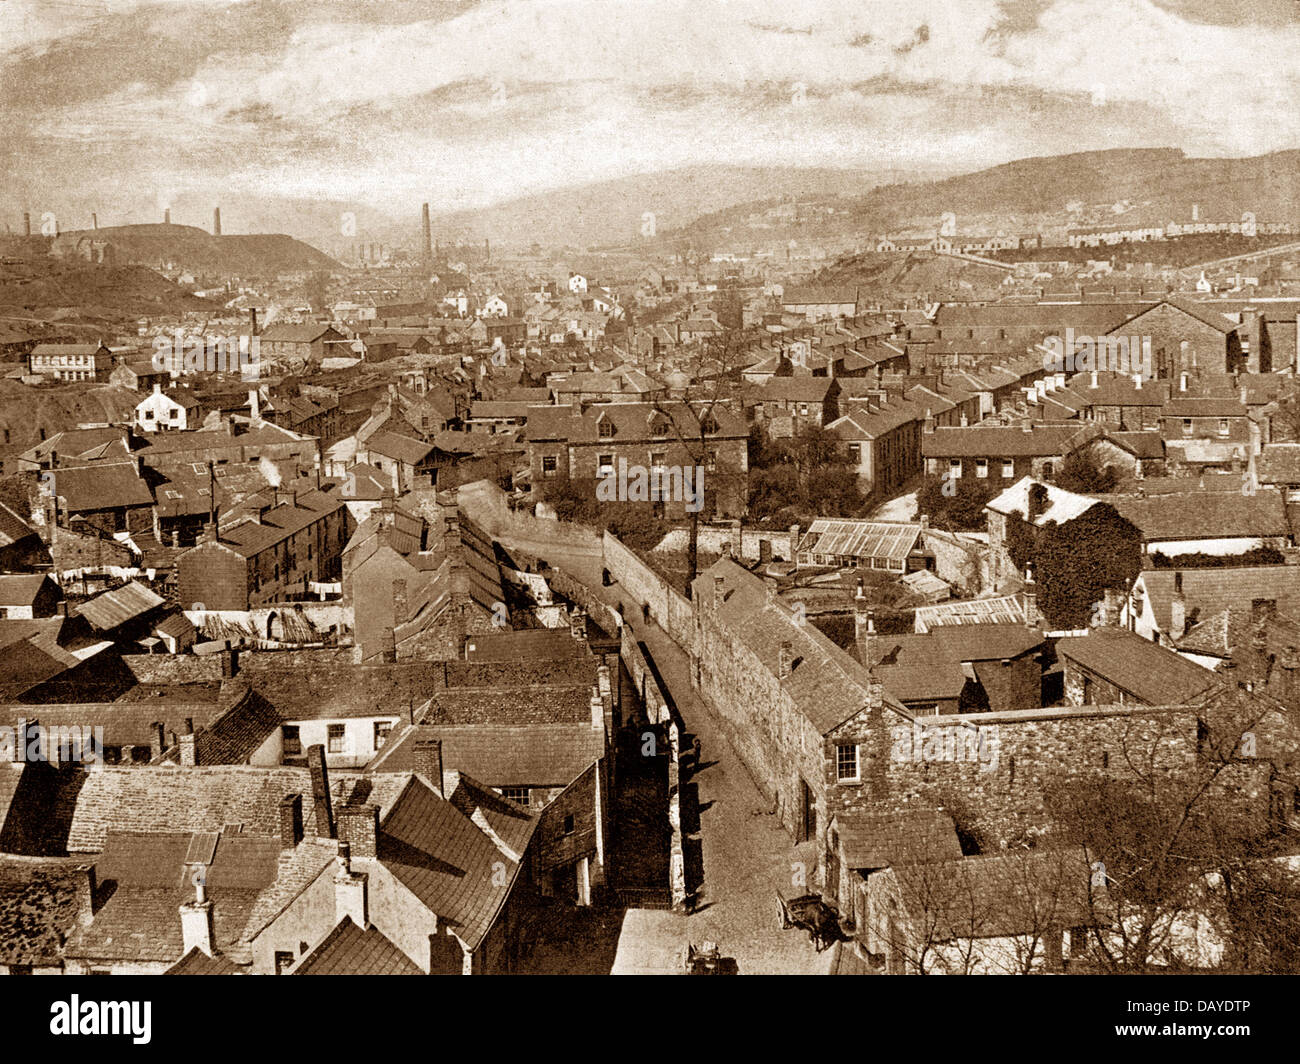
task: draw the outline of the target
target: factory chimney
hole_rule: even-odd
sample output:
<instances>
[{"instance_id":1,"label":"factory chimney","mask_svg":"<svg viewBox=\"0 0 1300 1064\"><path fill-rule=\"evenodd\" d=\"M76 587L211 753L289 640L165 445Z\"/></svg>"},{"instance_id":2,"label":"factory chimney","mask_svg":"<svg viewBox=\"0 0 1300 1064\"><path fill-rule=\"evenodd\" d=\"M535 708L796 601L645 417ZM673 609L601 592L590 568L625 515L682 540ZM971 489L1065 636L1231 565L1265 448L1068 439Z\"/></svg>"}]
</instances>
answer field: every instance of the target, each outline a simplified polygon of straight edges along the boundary
<instances>
[{"instance_id":1,"label":"factory chimney","mask_svg":"<svg viewBox=\"0 0 1300 1064\"><path fill-rule=\"evenodd\" d=\"M29 237L32 235L31 228L31 217L30 212L25 211L23 215L25 236Z\"/></svg>"},{"instance_id":2,"label":"factory chimney","mask_svg":"<svg viewBox=\"0 0 1300 1064\"><path fill-rule=\"evenodd\" d=\"M170 209L166 208L164 211L164 224L171 224L170 219Z\"/></svg>"},{"instance_id":3,"label":"factory chimney","mask_svg":"<svg viewBox=\"0 0 1300 1064\"><path fill-rule=\"evenodd\" d=\"M422 205L422 261L427 267L432 261L431 226L429 205L427 202Z\"/></svg>"},{"instance_id":4,"label":"factory chimney","mask_svg":"<svg viewBox=\"0 0 1300 1064\"><path fill-rule=\"evenodd\" d=\"M92 212L92 227L94 230L98 230L97 215L95 212Z\"/></svg>"},{"instance_id":5,"label":"factory chimney","mask_svg":"<svg viewBox=\"0 0 1300 1064\"><path fill-rule=\"evenodd\" d=\"M214 207L213 216L213 236L221 236L221 219L219 206Z\"/></svg>"}]
</instances>

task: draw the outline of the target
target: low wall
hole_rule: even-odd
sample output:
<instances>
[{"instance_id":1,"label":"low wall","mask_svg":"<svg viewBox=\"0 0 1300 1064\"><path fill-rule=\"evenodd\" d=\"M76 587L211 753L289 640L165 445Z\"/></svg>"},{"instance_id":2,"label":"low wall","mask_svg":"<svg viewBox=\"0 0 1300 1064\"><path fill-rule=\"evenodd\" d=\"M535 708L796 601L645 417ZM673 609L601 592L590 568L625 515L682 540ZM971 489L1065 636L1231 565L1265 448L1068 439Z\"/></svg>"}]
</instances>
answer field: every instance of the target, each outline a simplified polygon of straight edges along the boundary
<instances>
[{"instance_id":1,"label":"low wall","mask_svg":"<svg viewBox=\"0 0 1300 1064\"><path fill-rule=\"evenodd\" d=\"M719 555L727 555L729 547L734 548L735 556L746 561L755 562L760 559L760 542L766 539L771 545L773 560L786 561L794 560L789 530L748 528L736 528L732 526L700 526L698 531L698 547L703 552ZM655 551L686 552L689 544L689 528L671 530L655 547Z\"/></svg>"}]
</instances>

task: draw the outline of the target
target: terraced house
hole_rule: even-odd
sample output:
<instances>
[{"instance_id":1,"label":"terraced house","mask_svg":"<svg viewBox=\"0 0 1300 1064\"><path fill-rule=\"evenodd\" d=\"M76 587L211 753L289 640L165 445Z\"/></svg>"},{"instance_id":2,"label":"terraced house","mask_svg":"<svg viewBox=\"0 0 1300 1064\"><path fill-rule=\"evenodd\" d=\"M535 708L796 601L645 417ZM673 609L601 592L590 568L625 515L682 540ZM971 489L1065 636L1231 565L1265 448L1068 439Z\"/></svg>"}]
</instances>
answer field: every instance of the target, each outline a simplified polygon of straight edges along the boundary
<instances>
[{"instance_id":1,"label":"terraced house","mask_svg":"<svg viewBox=\"0 0 1300 1064\"><path fill-rule=\"evenodd\" d=\"M258 605L307 594L309 583L339 578L341 557L351 526L345 498L333 491L313 490L304 493L276 489L270 496L256 500L247 517L219 530L209 524L200 543L177 558L177 590L183 604L203 603L202 610L245 610Z\"/></svg>"}]
</instances>

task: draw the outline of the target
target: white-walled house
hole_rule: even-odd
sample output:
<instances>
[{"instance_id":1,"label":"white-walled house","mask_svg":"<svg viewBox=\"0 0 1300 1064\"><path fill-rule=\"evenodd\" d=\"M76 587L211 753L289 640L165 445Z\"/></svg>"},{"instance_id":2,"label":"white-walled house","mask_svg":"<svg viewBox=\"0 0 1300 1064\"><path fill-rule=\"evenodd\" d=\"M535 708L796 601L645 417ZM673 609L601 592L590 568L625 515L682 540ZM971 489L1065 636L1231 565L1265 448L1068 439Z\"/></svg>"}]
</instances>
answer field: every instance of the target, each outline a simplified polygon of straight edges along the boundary
<instances>
[{"instance_id":1,"label":"white-walled house","mask_svg":"<svg viewBox=\"0 0 1300 1064\"><path fill-rule=\"evenodd\" d=\"M154 432L164 430L183 430L197 426L190 423L197 418L199 402L190 395L170 395L163 392L160 384L155 383L152 392L135 406L135 426L142 432Z\"/></svg>"},{"instance_id":2,"label":"white-walled house","mask_svg":"<svg viewBox=\"0 0 1300 1064\"><path fill-rule=\"evenodd\" d=\"M575 294L585 294L588 290L588 279L584 275L576 273L571 273L569 277L568 284L569 290Z\"/></svg>"}]
</instances>

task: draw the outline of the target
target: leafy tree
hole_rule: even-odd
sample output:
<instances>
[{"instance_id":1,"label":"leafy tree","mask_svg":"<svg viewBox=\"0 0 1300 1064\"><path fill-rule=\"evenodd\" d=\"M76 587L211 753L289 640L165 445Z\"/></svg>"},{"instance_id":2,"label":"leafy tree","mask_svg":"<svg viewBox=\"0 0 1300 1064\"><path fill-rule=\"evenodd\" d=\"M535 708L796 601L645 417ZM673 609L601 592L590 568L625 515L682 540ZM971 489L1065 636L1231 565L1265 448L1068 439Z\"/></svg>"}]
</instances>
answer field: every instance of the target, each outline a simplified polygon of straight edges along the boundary
<instances>
[{"instance_id":1,"label":"leafy tree","mask_svg":"<svg viewBox=\"0 0 1300 1064\"><path fill-rule=\"evenodd\" d=\"M1114 490L1119 481L1119 475L1113 466L1103 464L1089 451L1076 451L1066 457L1055 477L1055 485L1067 491L1083 494L1105 494Z\"/></svg>"},{"instance_id":2,"label":"leafy tree","mask_svg":"<svg viewBox=\"0 0 1300 1064\"><path fill-rule=\"evenodd\" d=\"M966 477L952 479L945 477L927 477L918 490L917 497L918 513L927 515L933 527L953 531L982 531L986 525L984 506L1002 490L999 482Z\"/></svg>"}]
</instances>

